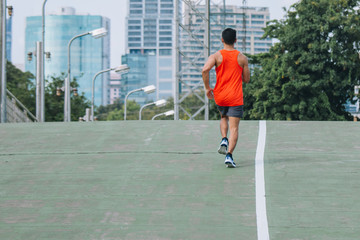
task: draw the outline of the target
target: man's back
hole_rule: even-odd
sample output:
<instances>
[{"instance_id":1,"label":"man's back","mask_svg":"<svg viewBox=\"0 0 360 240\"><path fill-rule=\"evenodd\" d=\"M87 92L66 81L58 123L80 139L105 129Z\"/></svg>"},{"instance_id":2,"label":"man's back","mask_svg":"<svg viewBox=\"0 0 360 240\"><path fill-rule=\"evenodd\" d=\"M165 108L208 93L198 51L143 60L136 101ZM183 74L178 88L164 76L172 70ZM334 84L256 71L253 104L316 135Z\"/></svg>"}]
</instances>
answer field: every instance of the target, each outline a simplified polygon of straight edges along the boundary
<instances>
[{"instance_id":1,"label":"man's back","mask_svg":"<svg viewBox=\"0 0 360 240\"><path fill-rule=\"evenodd\" d=\"M246 56L239 52L238 56L237 57L238 64L244 69L245 72L246 70L247 72L248 68L247 66L248 62ZM222 63L223 59L221 52L223 50L219 51L214 54L213 55L215 59L215 66L217 67ZM246 79L243 79L244 82L248 83L247 78L249 78L250 80L250 74L246 75L245 74ZM247 68L247 69L245 69L243 68Z\"/></svg>"},{"instance_id":2,"label":"man's back","mask_svg":"<svg viewBox=\"0 0 360 240\"><path fill-rule=\"evenodd\" d=\"M214 90L214 98L217 105L222 106L236 106L243 105L242 77L243 68L239 65L238 58L240 52L234 49L232 50L224 50L219 51L222 59L218 63L216 70L216 84Z\"/></svg>"}]
</instances>

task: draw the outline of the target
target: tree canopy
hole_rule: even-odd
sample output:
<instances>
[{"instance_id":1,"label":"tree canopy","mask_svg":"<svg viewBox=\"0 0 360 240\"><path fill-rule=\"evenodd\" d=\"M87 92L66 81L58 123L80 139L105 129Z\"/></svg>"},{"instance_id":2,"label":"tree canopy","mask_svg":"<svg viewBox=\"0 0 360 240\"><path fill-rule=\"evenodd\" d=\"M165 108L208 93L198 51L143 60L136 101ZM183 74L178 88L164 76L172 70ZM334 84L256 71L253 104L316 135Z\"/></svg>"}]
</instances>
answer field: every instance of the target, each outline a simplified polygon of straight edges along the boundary
<instances>
[{"instance_id":1,"label":"tree canopy","mask_svg":"<svg viewBox=\"0 0 360 240\"><path fill-rule=\"evenodd\" d=\"M256 67L252 74L251 84L245 86L246 119L302 120L343 120L351 118L344 108L345 103L354 98L354 86L360 83L360 64L359 53L360 49L359 0L302 0L292 6L287 12L285 19L270 21L265 29L264 38L268 37L278 39L277 43L272 47L269 53L251 57L251 63L261 67Z\"/></svg>"},{"instance_id":2,"label":"tree canopy","mask_svg":"<svg viewBox=\"0 0 360 240\"><path fill-rule=\"evenodd\" d=\"M17 98L35 115L36 110L35 105L36 100L35 91L36 87L34 83L34 76L29 72L23 72L17 68L9 61L7 64L7 87L14 95ZM54 76L49 79L51 80L46 80L45 95L45 119L47 122L56 121L63 121L64 101L64 97L63 92L60 97L56 95L57 88L61 88L64 83L65 75ZM85 97L83 93L77 96L72 93L71 100L71 121L78 121L78 118L85 115L85 109L90 107L90 102ZM71 84L71 88L77 88L80 86L75 79Z\"/></svg>"},{"instance_id":3,"label":"tree canopy","mask_svg":"<svg viewBox=\"0 0 360 240\"><path fill-rule=\"evenodd\" d=\"M64 121L64 94L62 90L60 96L57 96L57 89L62 88L65 80L65 74L57 77L53 76L51 77L50 81L46 81L45 96L45 117L46 121ZM80 116L82 118L85 114L86 108L90 108L91 104L89 100L85 97L84 92L76 96L72 92L71 97L71 121L78 121ZM71 88L77 88L80 86L75 78L70 84Z\"/></svg>"},{"instance_id":4,"label":"tree canopy","mask_svg":"<svg viewBox=\"0 0 360 240\"><path fill-rule=\"evenodd\" d=\"M35 86L32 80L35 77L29 72L23 72L19 69L14 66L11 62L7 62L6 68L7 84L7 89L26 106L31 113L35 115Z\"/></svg>"}]
</instances>

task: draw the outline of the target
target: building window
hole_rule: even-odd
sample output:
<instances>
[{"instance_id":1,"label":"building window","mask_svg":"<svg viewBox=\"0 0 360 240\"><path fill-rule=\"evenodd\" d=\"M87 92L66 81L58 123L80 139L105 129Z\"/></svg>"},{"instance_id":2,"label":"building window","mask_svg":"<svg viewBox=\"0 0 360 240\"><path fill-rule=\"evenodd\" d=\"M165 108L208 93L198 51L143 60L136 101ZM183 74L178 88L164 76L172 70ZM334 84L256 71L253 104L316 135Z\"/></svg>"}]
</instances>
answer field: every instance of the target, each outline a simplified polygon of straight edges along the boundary
<instances>
[{"instance_id":1,"label":"building window","mask_svg":"<svg viewBox=\"0 0 360 240\"><path fill-rule=\"evenodd\" d=\"M143 46L148 47L152 47L156 46L156 43L152 42L153 43L148 42L143 44L145 45Z\"/></svg>"},{"instance_id":2,"label":"building window","mask_svg":"<svg viewBox=\"0 0 360 240\"><path fill-rule=\"evenodd\" d=\"M160 43L159 46L162 47L172 47L172 43Z\"/></svg>"},{"instance_id":3,"label":"building window","mask_svg":"<svg viewBox=\"0 0 360 240\"><path fill-rule=\"evenodd\" d=\"M156 20L154 19L145 19L144 22L145 25L156 25Z\"/></svg>"},{"instance_id":4,"label":"building window","mask_svg":"<svg viewBox=\"0 0 360 240\"><path fill-rule=\"evenodd\" d=\"M156 25L145 25L144 28L144 30L156 30Z\"/></svg>"},{"instance_id":5,"label":"building window","mask_svg":"<svg viewBox=\"0 0 360 240\"><path fill-rule=\"evenodd\" d=\"M253 19L264 19L264 15L260 15L252 14L251 17Z\"/></svg>"},{"instance_id":6,"label":"building window","mask_svg":"<svg viewBox=\"0 0 360 240\"><path fill-rule=\"evenodd\" d=\"M135 37L130 37L129 36L128 41L131 42L141 41L141 38Z\"/></svg>"},{"instance_id":7,"label":"building window","mask_svg":"<svg viewBox=\"0 0 360 240\"><path fill-rule=\"evenodd\" d=\"M172 20L159 20L159 23L162 24L172 24Z\"/></svg>"},{"instance_id":8,"label":"building window","mask_svg":"<svg viewBox=\"0 0 360 240\"><path fill-rule=\"evenodd\" d=\"M141 32L128 32L128 35L131 36L137 36L141 35Z\"/></svg>"},{"instance_id":9,"label":"building window","mask_svg":"<svg viewBox=\"0 0 360 240\"><path fill-rule=\"evenodd\" d=\"M128 20L128 24L141 24L141 20Z\"/></svg>"},{"instance_id":10,"label":"building window","mask_svg":"<svg viewBox=\"0 0 360 240\"><path fill-rule=\"evenodd\" d=\"M142 4L130 4L130 8L142 8Z\"/></svg>"},{"instance_id":11,"label":"building window","mask_svg":"<svg viewBox=\"0 0 360 240\"><path fill-rule=\"evenodd\" d=\"M170 49L160 49L159 51L159 55L162 56L171 56L172 54L172 50Z\"/></svg>"},{"instance_id":12,"label":"building window","mask_svg":"<svg viewBox=\"0 0 360 240\"><path fill-rule=\"evenodd\" d=\"M131 30L140 30L141 28L141 26L129 26L128 29Z\"/></svg>"},{"instance_id":13,"label":"building window","mask_svg":"<svg viewBox=\"0 0 360 240\"><path fill-rule=\"evenodd\" d=\"M149 36L154 36L155 38L156 34L156 31L144 31L144 35Z\"/></svg>"},{"instance_id":14,"label":"building window","mask_svg":"<svg viewBox=\"0 0 360 240\"><path fill-rule=\"evenodd\" d=\"M172 26L170 25L160 25L159 28L161 30L171 30L172 28Z\"/></svg>"},{"instance_id":15,"label":"building window","mask_svg":"<svg viewBox=\"0 0 360 240\"><path fill-rule=\"evenodd\" d=\"M161 37L160 36L159 41L172 41L172 37Z\"/></svg>"},{"instance_id":16,"label":"building window","mask_svg":"<svg viewBox=\"0 0 360 240\"><path fill-rule=\"evenodd\" d=\"M156 55L156 49L144 49L144 54L151 55Z\"/></svg>"},{"instance_id":17,"label":"building window","mask_svg":"<svg viewBox=\"0 0 360 240\"><path fill-rule=\"evenodd\" d=\"M145 12L147 14L157 14L158 12L158 10L156 9L146 9Z\"/></svg>"},{"instance_id":18,"label":"building window","mask_svg":"<svg viewBox=\"0 0 360 240\"><path fill-rule=\"evenodd\" d=\"M131 49L130 52L130 54L140 54L141 52L141 50L137 49ZM130 46L130 45L129 44L129 46Z\"/></svg>"},{"instance_id":19,"label":"building window","mask_svg":"<svg viewBox=\"0 0 360 240\"><path fill-rule=\"evenodd\" d=\"M161 4L161 8L172 8L173 6L173 4Z\"/></svg>"},{"instance_id":20,"label":"building window","mask_svg":"<svg viewBox=\"0 0 360 240\"><path fill-rule=\"evenodd\" d=\"M158 33L160 34L158 35L172 35L172 32L170 31L163 31Z\"/></svg>"},{"instance_id":21,"label":"building window","mask_svg":"<svg viewBox=\"0 0 360 240\"><path fill-rule=\"evenodd\" d=\"M263 25L264 23L264 21L251 21L251 24Z\"/></svg>"},{"instance_id":22,"label":"building window","mask_svg":"<svg viewBox=\"0 0 360 240\"><path fill-rule=\"evenodd\" d=\"M130 10L130 14L142 14L142 10Z\"/></svg>"},{"instance_id":23,"label":"building window","mask_svg":"<svg viewBox=\"0 0 360 240\"><path fill-rule=\"evenodd\" d=\"M173 10L161 10L161 14L173 14Z\"/></svg>"},{"instance_id":24,"label":"building window","mask_svg":"<svg viewBox=\"0 0 360 240\"><path fill-rule=\"evenodd\" d=\"M141 47L141 44L139 43L129 43L128 46L131 47Z\"/></svg>"}]
</instances>

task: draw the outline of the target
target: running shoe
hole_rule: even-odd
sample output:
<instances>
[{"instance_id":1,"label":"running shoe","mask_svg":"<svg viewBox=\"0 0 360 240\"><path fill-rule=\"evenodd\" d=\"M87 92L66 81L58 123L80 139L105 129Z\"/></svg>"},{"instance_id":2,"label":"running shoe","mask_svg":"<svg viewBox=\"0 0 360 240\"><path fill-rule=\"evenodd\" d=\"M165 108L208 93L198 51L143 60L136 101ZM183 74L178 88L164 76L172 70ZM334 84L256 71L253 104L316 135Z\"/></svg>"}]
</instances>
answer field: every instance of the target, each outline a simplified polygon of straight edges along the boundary
<instances>
[{"instance_id":1,"label":"running shoe","mask_svg":"<svg viewBox=\"0 0 360 240\"><path fill-rule=\"evenodd\" d=\"M227 166L229 168L236 168L236 165L234 161L233 162L232 154L228 153L225 158L225 162L224 162Z\"/></svg>"},{"instance_id":2,"label":"running shoe","mask_svg":"<svg viewBox=\"0 0 360 240\"><path fill-rule=\"evenodd\" d=\"M226 155L227 153L228 143L229 145L228 140L225 136L225 138L223 138L220 144L218 151L218 153Z\"/></svg>"}]
</instances>

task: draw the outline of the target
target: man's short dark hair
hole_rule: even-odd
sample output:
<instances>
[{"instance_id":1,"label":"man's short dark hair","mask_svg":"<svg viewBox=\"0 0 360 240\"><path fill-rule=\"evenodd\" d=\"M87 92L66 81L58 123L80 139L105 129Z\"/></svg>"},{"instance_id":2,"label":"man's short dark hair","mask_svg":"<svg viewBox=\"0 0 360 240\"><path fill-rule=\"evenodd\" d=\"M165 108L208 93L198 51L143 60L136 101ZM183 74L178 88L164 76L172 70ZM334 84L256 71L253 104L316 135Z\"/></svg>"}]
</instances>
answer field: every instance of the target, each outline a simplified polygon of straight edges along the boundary
<instances>
[{"instance_id":1,"label":"man's short dark hair","mask_svg":"<svg viewBox=\"0 0 360 240\"><path fill-rule=\"evenodd\" d=\"M222 38L223 38L225 43L228 45L233 45L235 43L236 39L236 30L235 30L231 28L226 28L222 33Z\"/></svg>"}]
</instances>

